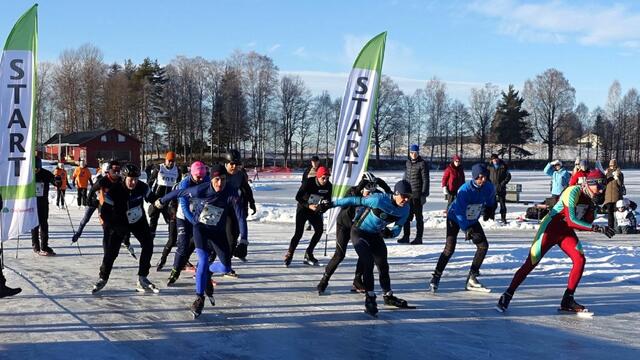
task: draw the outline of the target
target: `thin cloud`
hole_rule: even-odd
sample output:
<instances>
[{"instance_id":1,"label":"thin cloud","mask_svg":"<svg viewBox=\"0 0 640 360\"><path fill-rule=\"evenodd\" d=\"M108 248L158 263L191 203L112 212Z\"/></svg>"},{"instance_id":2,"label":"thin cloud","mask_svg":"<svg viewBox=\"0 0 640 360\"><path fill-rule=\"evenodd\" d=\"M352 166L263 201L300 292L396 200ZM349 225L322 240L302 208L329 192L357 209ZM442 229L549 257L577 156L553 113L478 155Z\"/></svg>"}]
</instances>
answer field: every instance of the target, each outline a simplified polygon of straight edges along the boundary
<instances>
[{"instance_id":1,"label":"thin cloud","mask_svg":"<svg viewBox=\"0 0 640 360\"><path fill-rule=\"evenodd\" d=\"M298 47L292 54L295 56L304 58L308 55L304 47Z\"/></svg>"},{"instance_id":2,"label":"thin cloud","mask_svg":"<svg viewBox=\"0 0 640 360\"><path fill-rule=\"evenodd\" d=\"M248 45L245 45L249 48L253 48L258 44L254 41L252 41L246 44Z\"/></svg>"},{"instance_id":3,"label":"thin cloud","mask_svg":"<svg viewBox=\"0 0 640 360\"><path fill-rule=\"evenodd\" d=\"M281 44L275 44L269 48L268 51L269 53L273 53L274 52L281 47Z\"/></svg>"},{"instance_id":4,"label":"thin cloud","mask_svg":"<svg viewBox=\"0 0 640 360\"><path fill-rule=\"evenodd\" d=\"M488 1L475 1L469 5L468 10L492 18L498 19L498 32L515 38L521 41L530 42L564 43L571 41L584 45L611 45L630 48L629 44L637 44L640 40L640 13L622 4L601 5L597 4L586 4L579 2L573 5L561 0L552 0L536 4L526 3L516 0L492 0Z\"/></svg>"}]
</instances>

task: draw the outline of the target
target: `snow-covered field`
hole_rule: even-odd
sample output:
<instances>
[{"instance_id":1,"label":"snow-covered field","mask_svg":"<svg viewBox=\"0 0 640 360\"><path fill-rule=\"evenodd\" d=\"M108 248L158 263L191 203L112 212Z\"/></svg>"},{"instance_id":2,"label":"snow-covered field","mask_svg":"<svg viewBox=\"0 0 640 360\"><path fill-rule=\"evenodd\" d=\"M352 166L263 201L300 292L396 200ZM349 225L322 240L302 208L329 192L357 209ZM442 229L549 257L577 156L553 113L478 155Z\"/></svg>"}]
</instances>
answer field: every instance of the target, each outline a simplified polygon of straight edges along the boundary
<instances>
[{"instance_id":1,"label":"snow-covered field","mask_svg":"<svg viewBox=\"0 0 640 360\"><path fill-rule=\"evenodd\" d=\"M488 294L465 292L464 282L475 248L461 240L441 282L441 291L436 295L426 293L426 285L444 244L444 200L439 187L440 172L434 172L425 214L426 218L425 245L411 246L388 242L392 284L396 294L418 307L414 310L394 310L384 307L379 295L380 318L374 319L363 313L363 296L349 293L357 255L351 248L329 285L330 295L319 297L314 289L324 269L300 264L310 233L305 233L291 268L282 267L282 258L292 234L295 204L293 199L301 174L263 176L253 184L259 211L249 222L250 240L248 263L235 263L238 279L217 278L215 308L206 303L203 315L195 321L187 309L194 297L192 274L184 272L174 287L164 286L170 271L151 271L150 279L162 288L159 294L138 294L134 290L138 263L123 250L116 262L108 286L96 296L90 294L102 256L101 229L95 217L80 240L82 255L69 243L72 233L66 211L57 209L51 201L50 242L58 257L34 257L28 236L21 238L18 252L16 238L4 243L7 284L24 288L20 295L0 300L0 359L186 359L247 359L262 358L285 359L484 359L488 358L509 359L549 358L566 359L637 359L640 355L640 235L618 235L611 240L595 234L580 234L587 258L585 273L575 298L597 314L591 320L556 314L571 264L559 248L552 249L517 292L506 315L492 309L525 257L536 226L512 221L507 226L485 223L491 248L482 269L482 282L494 291ZM542 200L548 193L548 178L540 172L514 172L512 182L524 184L523 200ZM624 172L630 199L640 201L640 171ZM152 266L156 263L167 236L166 226L160 225ZM73 225L78 223L83 213L72 203L76 192L67 193ZM528 206L508 204L510 220L517 218ZM378 173L392 186L401 173ZM324 265L324 236L315 253ZM332 256L334 243L329 235L327 256Z\"/></svg>"}]
</instances>

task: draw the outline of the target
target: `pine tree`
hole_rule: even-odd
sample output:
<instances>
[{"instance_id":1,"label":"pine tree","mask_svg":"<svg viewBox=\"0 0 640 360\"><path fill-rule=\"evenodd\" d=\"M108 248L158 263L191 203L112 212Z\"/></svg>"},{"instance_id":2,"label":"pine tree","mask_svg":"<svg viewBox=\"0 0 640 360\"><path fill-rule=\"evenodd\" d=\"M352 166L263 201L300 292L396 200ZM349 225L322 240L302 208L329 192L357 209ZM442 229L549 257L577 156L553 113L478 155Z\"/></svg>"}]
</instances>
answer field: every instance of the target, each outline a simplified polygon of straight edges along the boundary
<instances>
[{"instance_id":1,"label":"pine tree","mask_svg":"<svg viewBox=\"0 0 640 360\"><path fill-rule=\"evenodd\" d=\"M519 92L514 89L513 85L510 85L507 93L502 92L502 97L498 103L491 128L495 143L501 144L507 149L509 156L509 161L511 161L512 150L519 145L523 145L534 135L529 123L525 119L530 114L521 107L525 99L519 96Z\"/></svg>"}]
</instances>

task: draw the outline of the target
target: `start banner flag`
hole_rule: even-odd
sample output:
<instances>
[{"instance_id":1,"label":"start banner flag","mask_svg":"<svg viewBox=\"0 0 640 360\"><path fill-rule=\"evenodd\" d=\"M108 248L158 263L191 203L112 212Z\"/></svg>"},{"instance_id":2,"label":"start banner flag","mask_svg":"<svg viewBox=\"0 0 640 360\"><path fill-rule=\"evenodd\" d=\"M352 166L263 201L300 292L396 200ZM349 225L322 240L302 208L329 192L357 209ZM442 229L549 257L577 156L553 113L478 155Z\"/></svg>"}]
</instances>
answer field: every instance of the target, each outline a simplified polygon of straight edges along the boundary
<instances>
[{"instance_id":1,"label":"start banner flag","mask_svg":"<svg viewBox=\"0 0 640 360\"><path fill-rule=\"evenodd\" d=\"M36 189L34 178L34 151L36 132L35 112L37 33L37 5L34 5L20 17L8 36L2 55L0 66L0 189L4 205L0 212L1 216L0 240L4 241L30 231L38 224Z\"/></svg>"},{"instance_id":2,"label":"start banner flag","mask_svg":"<svg viewBox=\"0 0 640 360\"><path fill-rule=\"evenodd\" d=\"M333 186L332 201L345 196L350 187L356 185L367 168L370 149L370 138L373 120L375 112L384 55L386 37L387 33L383 32L372 39L364 46L356 59L352 70L348 78L344 97L342 102L337 131L337 138L332 167L331 180ZM329 214L328 231L333 231L339 209L331 209Z\"/></svg>"}]
</instances>

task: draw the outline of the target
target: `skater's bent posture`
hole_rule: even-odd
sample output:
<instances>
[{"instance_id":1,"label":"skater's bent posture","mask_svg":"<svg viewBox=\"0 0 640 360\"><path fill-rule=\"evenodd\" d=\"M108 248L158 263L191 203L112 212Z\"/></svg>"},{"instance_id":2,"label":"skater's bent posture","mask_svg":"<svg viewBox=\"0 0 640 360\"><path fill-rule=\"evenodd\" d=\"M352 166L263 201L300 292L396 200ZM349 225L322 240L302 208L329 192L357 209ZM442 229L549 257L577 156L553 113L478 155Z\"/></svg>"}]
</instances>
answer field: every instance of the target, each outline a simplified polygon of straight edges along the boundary
<instances>
[{"instance_id":1,"label":"skater's bent posture","mask_svg":"<svg viewBox=\"0 0 640 360\"><path fill-rule=\"evenodd\" d=\"M613 229L607 226L602 227L592 224L595 217L596 205L604 202L603 194L605 187L605 177L603 173L595 169L590 171L585 182L581 185L571 186L563 191L558 202L542 220L531 247L527 259L515 274L509 287L501 296L496 309L502 312L506 310L517 288L540 261L551 247L557 245L571 258L573 265L569 275L568 284L561 302L561 310L580 312L586 309L574 300L574 294L582 275L585 264L585 257L583 253L582 246L575 232L577 230L600 232L611 238L615 233Z\"/></svg>"},{"instance_id":2,"label":"skater's bent posture","mask_svg":"<svg viewBox=\"0 0 640 360\"><path fill-rule=\"evenodd\" d=\"M351 228L351 240L359 257L358 262L362 264L363 280L366 292L365 303L365 311L373 316L378 312L374 287L374 279L373 272L374 264L378 266L381 286L384 293L384 304L401 307L407 307L406 301L394 296L390 286L389 267L387 259L387 250L383 237L395 237L399 235L409 216L410 209L407 205L412 193L410 183L404 179L394 185L394 195L377 193L364 197L347 197L339 199L334 202L321 203L318 207L318 211L323 212L332 207L362 206L366 209L356 217ZM392 229L386 228L390 223L395 223Z\"/></svg>"}]
</instances>

